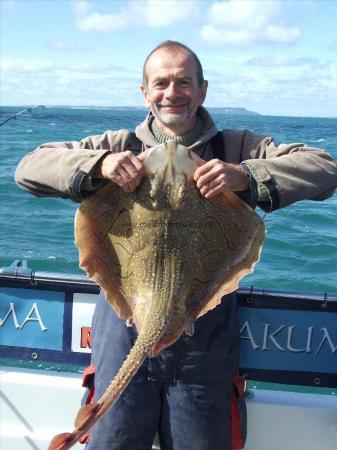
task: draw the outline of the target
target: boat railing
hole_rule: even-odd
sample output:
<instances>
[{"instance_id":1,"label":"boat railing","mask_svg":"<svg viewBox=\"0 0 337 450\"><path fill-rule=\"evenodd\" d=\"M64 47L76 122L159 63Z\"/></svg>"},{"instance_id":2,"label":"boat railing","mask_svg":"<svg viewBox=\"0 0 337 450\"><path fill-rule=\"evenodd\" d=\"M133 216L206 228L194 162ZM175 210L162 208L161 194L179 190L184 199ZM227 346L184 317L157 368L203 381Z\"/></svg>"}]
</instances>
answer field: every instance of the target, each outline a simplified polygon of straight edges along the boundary
<instances>
[{"instance_id":1,"label":"boat railing","mask_svg":"<svg viewBox=\"0 0 337 450\"><path fill-rule=\"evenodd\" d=\"M275 289L265 289L253 286L240 286L237 291L241 348L240 368L242 374L249 379L266 382L325 387L337 387L337 293L317 292L306 292ZM11 265L0 269L0 325L1 337L0 350L3 357L21 364L38 362L40 366L60 370L66 366L77 366L79 372L90 362L91 340L91 320L100 287L83 275L40 271L29 268L26 261L15 260Z\"/></svg>"}]
</instances>

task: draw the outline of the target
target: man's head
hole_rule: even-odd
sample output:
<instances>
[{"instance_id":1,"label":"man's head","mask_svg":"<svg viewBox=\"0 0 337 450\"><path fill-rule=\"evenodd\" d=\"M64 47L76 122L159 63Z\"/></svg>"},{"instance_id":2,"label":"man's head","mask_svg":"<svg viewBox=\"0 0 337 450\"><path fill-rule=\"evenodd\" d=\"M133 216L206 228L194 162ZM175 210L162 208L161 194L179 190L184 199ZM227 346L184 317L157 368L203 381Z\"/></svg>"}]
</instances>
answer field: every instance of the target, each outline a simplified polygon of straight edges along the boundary
<instances>
[{"instance_id":1,"label":"man's head","mask_svg":"<svg viewBox=\"0 0 337 450\"><path fill-rule=\"evenodd\" d=\"M196 73L199 86L200 87L203 85L204 81L203 69L200 61L197 55L190 48L183 44L177 41L168 40L161 43L157 46L149 53L144 62L143 69L143 86L147 86L148 79L146 69L148 61L153 54L158 50L164 48L173 50L183 50L192 57L195 63L196 67Z\"/></svg>"},{"instance_id":2,"label":"man's head","mask_svg":"<svg viewBox=\"0 0 337 450\"><path fill-rule=\"evenodd\" d=\"M192 129L195 123L196 113L198 106L202 104L205 98L207 89L207 81L204 81L202 67L198 58L189 48L184 45L174 41L166 41L154 49L145 60L143 71L143 82L141 89L145 99L146 106L150 108L156 119L157 125L167 132L174 134L182 134Z\"/></svg>"}]
</instances>

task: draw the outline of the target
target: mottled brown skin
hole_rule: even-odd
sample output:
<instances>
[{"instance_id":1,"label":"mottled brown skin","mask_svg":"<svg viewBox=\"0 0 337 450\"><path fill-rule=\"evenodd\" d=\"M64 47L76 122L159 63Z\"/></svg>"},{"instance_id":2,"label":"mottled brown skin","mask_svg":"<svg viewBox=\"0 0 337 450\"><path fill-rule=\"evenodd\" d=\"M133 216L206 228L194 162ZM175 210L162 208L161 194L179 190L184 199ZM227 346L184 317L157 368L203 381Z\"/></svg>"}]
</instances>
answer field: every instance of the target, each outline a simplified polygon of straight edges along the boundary
<instances>
[{"instance_id":1,"label":"mottled brown skin","mask_svg":"<svg viewBox=\"0 0 337 450\"><path fill-rule=\"evenodd\" d=\"M193 175L197 166L197 157L186 148L171 142L147 150L144 159L146 175L144 181L136 191L130 194L123 191L115 185L108 184L89 199L83 202L76 216L76 241L80 255L80 265L103 289L107 299L120 317L126 320L128 325L135 323L138 333L138 338L121 368L106 391L94 406L81 409L73 432L55 438L55 442L50 444L49 450L68 450L114 404L150 352L154 355L175 342L185 330L189 334L193 333L193 321L220 303L222 296L235 290L239 281L245 274L250 273L258 260L265 233L263 222L256 213L232 193L226 193L211 200L203 199L193 181Z\"/></svg>"}]
</instances>

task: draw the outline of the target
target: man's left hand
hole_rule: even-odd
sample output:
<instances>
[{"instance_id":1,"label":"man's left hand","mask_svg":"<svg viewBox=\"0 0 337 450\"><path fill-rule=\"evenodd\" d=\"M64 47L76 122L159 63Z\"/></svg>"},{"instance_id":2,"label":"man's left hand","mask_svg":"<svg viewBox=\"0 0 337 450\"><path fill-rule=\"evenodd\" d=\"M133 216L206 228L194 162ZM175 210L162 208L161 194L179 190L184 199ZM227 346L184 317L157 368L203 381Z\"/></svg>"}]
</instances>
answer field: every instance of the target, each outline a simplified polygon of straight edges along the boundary
<instances>
[{"instance_id":1,"label":"man's left hand","mask_svg":"<svg viewBox=\"0 0 337 450\"><path fill-rule=\"evenodd\" d=\"M201 194L206 198L212 198L221 193L228 191L234 192L239 191L244 191L249 188L250 180L249 174L245 172L243 168L238 164L225 163L218 159L213 159L204 163L199 167L196 170L194 174L194 179Z\"/></svg>"}]
</instances>

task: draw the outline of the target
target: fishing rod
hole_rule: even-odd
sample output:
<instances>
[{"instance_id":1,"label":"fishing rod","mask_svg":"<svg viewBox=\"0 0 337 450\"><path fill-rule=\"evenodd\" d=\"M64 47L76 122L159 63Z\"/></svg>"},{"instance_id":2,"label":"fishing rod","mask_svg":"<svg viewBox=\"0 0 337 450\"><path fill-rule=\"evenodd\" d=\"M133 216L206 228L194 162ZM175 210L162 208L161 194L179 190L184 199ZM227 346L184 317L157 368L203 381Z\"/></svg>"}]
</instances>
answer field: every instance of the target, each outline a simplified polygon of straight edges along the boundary
<instances>
[{"instance_id":1,"label":"fishing rod","mask_svg":"<svg viewBox=\"0 0 337 450\"><path fill-rule=\"evenodd\" d=\"M4 125L4 124L13 119L16 120L17 116L18 116L26 112L30 112L31 113L33 109L38 108L46 109L44 105L38 105L36 106L28 107L23 110L19 112L14 114L8 118L4 121L0 123L0 126Z\"/></svg>"}]
</instances>

